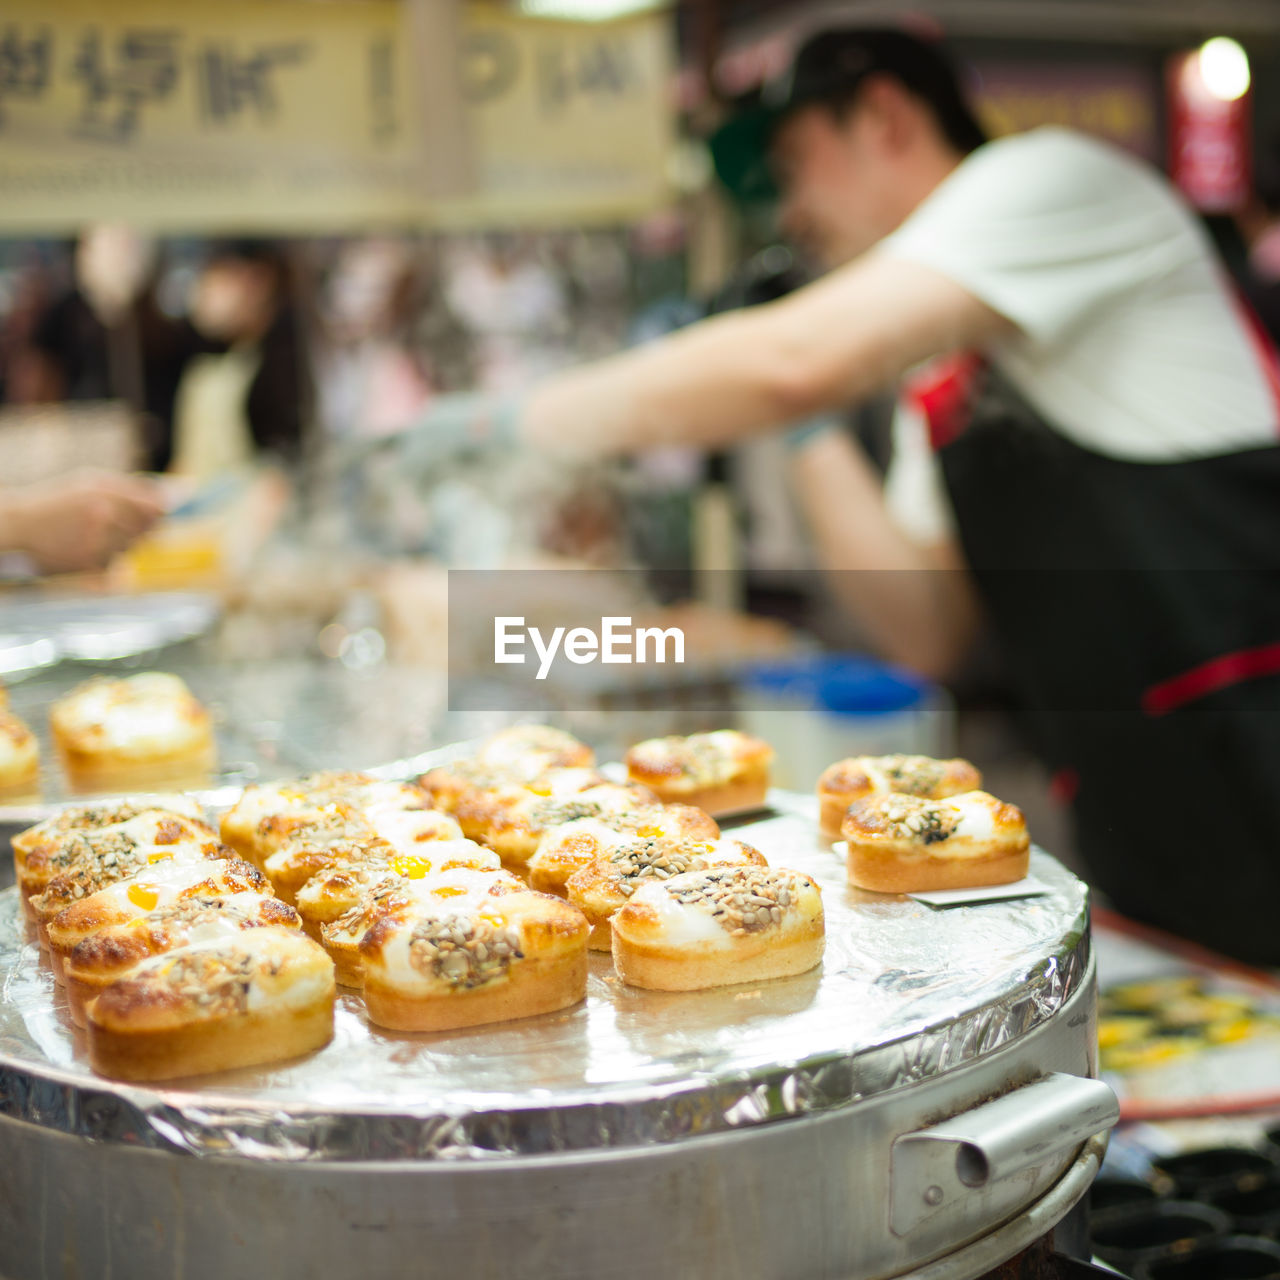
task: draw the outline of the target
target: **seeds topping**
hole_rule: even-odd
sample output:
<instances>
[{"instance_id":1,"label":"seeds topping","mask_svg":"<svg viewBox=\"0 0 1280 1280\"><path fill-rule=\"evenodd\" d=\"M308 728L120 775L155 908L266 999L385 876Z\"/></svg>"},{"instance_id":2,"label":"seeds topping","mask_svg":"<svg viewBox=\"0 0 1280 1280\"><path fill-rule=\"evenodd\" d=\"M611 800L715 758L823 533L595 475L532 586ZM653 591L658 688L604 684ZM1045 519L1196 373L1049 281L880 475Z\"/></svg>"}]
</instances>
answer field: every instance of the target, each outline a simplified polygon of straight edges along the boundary
<instances>
[{"instance_id":1,"label":"seeds topping","mask_svg":"<svg viewBox=\"0 0 1280 1280\"><path fill-rule=\"evenodd\" d=\"M80 857L63 864L63 869L52 878L43 896L44 901L50 904L61 901L76 900L117 883L158 862L171 860L174 854L167 852L146 854L130 842L129 847L104 853L99 850L82 850Z\"/></svg>"},{"instance_id":2,"label":"seeds topping","mask_svg":"<svg viewBox=\"0 0 1280 1280\"><path fill-rule=\"evenodd\" d=\"M679 903L709 907L713 918L732 936L741 936L779 925L785 911L795 899L797 887L794 877L786 872L761 868L743 869L730 867L706 872L695 879L691 877L668 889Z\"/></svg>"},{"instance_id":3,"label":"seeds topping","mask_svg":"<svg viewBox=\"0 0 1280 1280\"><path fill-rule=\"evenodd\" d=\"M420 920L410 934L409 959L414 968L425 975L463 989L473 989L505 975L513 960L522 958L520 930L516 927L500 925L484 918L454 915Z\"/></svg>"},{"instance_id":4,"label":"seeds topping","mask_svg":"<svg viewBox=\"0 0 1280 1280\"><path fill-rule=\"evenodd\" d=\"M898 754L885 757L879 761L881 770L895 791L922 797L930 795L942 781L945 769L943 763L930 757Z\"/></svg>"},{"instance_id":5,"label":"seeds topping","mask_svg":"<svg viewBox=\"0 0 1280 1280\"><path fill-rule=\"evenodd\" d=\"M695 734L684 738L676 736L660 740L668 755L668 762L682 775L698 785L707 785L731 776L737 763L721 742L708 735Z\"/></svg>"},{"instance_id":6,"label":"seeds topping","mask_svg":"<svg viewBox=\"0 0 1280 1280\"><path fill-rule=\"evenodd\" d=\"M706 869L707 861L693 853L656 838L618 846L609 853L608 861L617 879L616 890L629 898L646 878L665 880L679 874Z\"/></svg>"},{"instance_id":7,"label":"seeds topping","mask_svg":"<svg viewBox=\"0 0 1280 1280\"><path fill-rule=\"evenodd\" d=\"M181 899L171 905L151 911L147 917L148 924L162 927L172 924L193 927L229 917L246 918L240 904L229 902L225 899L213 897L195 897Z\"/></svg>"},{"instance_id":8,"label":"seeds topping","mask_svg":"<svg viewBox=\"0 0 1280 1280\"><path fill-rule=\"evenodd\" d=\"M166 988L189 1000L211 1016L227 1016L244 1013L248 1009L250 986L259 961L254 956L202 951L176 956L158 972L157 981ZM267 970L272 973L278 972L279 961L267 962Z\"/></svg>"},{"instance_id":9,"label":"seeds topping","mask_svg":"<svg viewBox=\"0 0 1280 1280\"><path fill-rule=\"evenodd\" d=\"M582 818L598 818L607 814L607 807L599 802L593 801L544 799L532 806L528 815L528 825L533 828L545 829Z\"/></svg>"},{"instance_id":10,"label":"seeds topping","mask_svg":"<svg viewBox=\"0 0 1280 1280\"><path fill-rule=\"evenodd\" d=\"M913 796L893 794L876 806L874 812L891 836L928 845L946 840L953 835L960 821L960 814L950 807Z\"/></svg>"},{"instance_id":11,"label":"seeds topping","mask_svg":"<svg viewBox=\"0 0 1280 1280\"><path fill-rule=\"evenodd\" d=\"M338 917L330 927L339 934L354 934L373 922L390 900L403 896L405 887L404 878L392 873L374 885L357 904Z\"/></svg>"},{"instance_id":12,"label":"seeds topping","mask_svg":"<svg viewBox=\"0 0 1280 1280\"><path fill-rule=\"evenodd\" d=\"M103 831L90 833L79 830L74 836L67 840L54 852L49 861L52 866L67 867L85 861L95 860L106 865L115 865L118 860L137 854L137 841L124 832Z\"/></svg>"},{"instance_id":13,"label":"seeds topping","mask_svg":"<svg viewBox=\"0 0 1280 1280\"><path fill-rule=\"evenodd\" d=\"M96 829L115 825L135 817L156 807L154 803L129 801L87 806L66 811L47 821L38 829L52 833L66 833Z\"/></svg>"}]
</instances>

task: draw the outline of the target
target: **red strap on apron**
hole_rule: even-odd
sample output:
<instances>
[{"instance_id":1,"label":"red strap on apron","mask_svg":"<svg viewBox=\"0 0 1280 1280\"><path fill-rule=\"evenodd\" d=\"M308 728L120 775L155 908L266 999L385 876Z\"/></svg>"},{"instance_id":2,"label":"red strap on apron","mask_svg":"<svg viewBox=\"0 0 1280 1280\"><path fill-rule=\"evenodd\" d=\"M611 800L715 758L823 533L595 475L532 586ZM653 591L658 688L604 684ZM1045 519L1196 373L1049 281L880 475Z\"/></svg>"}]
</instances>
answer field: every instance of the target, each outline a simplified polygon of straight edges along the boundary
<instances>
[{"instance_id":1,"label":"red strap on apron","mask_svg":"<svg viewBox=\"0 0 1280 1280\"><path fill-rule=\"evenodd\" d=\"M1219 655L1180 674L1150 687L1143 693L1141 703L1143 712L1151 717L1161 716L1217 691L1245 681L1280 674L1280 642Z\"/></svg>"},{"instance_id":2,"label":"red strap on apron","mask_svg":"<svg viewBox=\"0 0 1280 1280\"><path fill-rule=\"evenodd\" d=\"M986 360L975 352L958 352L930 361L920 372L906 380L903 392L905 399L922 413L927 424L931 447L937 451L961 435L968 426L976 401L978 382Z\"/></svg>"}]
</instances>

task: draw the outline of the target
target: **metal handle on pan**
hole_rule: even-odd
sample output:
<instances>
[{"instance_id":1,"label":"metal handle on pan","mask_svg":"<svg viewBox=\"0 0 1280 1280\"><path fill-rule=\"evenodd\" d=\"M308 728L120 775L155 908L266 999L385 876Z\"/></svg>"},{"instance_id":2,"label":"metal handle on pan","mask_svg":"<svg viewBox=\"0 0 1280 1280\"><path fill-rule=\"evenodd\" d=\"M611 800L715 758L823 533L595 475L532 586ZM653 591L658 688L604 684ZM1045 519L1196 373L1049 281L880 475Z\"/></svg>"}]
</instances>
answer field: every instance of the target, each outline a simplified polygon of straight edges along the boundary
<instances>
[{"instance_id":1,"label":"metal handle on pan","mask_svg":"<svg viewBox=\"0 0 1280 1280\"><path fill-rule=\"evenodd\" d=\"M998 1181L1042 1165L1057 1154L1076 1147L1095 1134L1117 1124L1120 1107L1112 1090L1100 1081L1062 1073L1053 1073L935 1126L899 1137L893 1144L891 1164L891 1227L895 1234L904 1235L937 1211Z\"/></svg>"}]
</instances>

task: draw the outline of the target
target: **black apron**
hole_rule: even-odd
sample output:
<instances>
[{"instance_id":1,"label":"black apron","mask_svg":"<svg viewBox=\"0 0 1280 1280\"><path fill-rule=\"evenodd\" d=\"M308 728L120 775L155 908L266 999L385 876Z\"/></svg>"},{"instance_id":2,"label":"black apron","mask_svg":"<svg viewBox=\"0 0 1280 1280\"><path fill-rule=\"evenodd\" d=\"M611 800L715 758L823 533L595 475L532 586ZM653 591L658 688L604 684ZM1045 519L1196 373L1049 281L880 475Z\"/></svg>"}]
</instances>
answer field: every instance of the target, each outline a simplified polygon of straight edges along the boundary
<instances>
[{"instance_id":1,"label":"black apron","mask_svg":"<svg viewBox=\"0 0 1280 1280\"><path fill-rule=\"evenodd\" d=\"M959 537L992 626L1004 647L1042 757L1070 786L1078 845L1092 880L1123 913L1254 964L1280 965L1280 446L1169 464L1126 463L1082 448L1051 427L993 370L987 368L966 427L937 453L957 518Z\"/></svg>"}]
</instances>

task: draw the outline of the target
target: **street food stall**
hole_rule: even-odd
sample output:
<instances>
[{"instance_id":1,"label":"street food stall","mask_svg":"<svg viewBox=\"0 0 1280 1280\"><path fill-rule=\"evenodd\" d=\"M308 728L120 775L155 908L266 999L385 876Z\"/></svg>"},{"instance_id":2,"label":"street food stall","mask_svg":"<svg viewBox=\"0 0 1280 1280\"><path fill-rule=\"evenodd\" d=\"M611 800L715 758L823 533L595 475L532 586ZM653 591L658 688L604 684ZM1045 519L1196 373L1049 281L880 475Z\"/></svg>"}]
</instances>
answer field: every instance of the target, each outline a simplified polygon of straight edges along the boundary
<instances>
[{"instance_id":1,"label":"street food stall","mask_svg":"<svg viewBox=\"0 0 1280 1280\"><path fill-rule=\"evenodd\" d=\"M91 572L45 573L31 546L0 546L0 1280L413 1274L781 1280L1054 1280L1119 1270L1133 1279L1280 1274L1280 988L1273 977L1117 915L1086 881L1063 814L1079 779L1040 771L1008 710L1013 682L996 661L945 686L929 662L880 662L876 619L848 622L779 478L816 430L858 442L874 484L905 438L886 413L803 422L751 443L679 439L674 399L623 449L580 457L521 431L516 389L571 364L804 288L805 256L772 243L726 283L732 260L760 249L757 207L730 213L703 142L737 93L775 87L795 41L787 6L758 4L729 35L719 6L386 0L80 3L13 0L0 25L0 237L63 237L94 221L132 228L53 261L83 295L52 324L0 333L0 392L46 389L50 366L5 354L94 345L99 398L0 409L0 504L87 462L115 475L152 465L162 514ZM982 105L998 134L1052 115L1147 159L1159 152L1153 59L1038 68L997 43L980 51ZM912 374L920 427L935 449L975 401L982 362L948 352L935 382ZM627 412L604 397L565 432L606 435ZM946 599L956 563L928 561L931 601ZM641 283L677 263L682 305ZM978 45L991 34L971 14L956 31ZM0 301L22 320L21 288L4 286Z\"/></svg>"},{"instance_id":2,"label":"street food stall","mask_svg":"<svg viewBox=\"0 0 1280 1280\"><path fill-rule=\"evenodd\" d=\"M829 839L819 834L814 796L774 789L762 808L720 819L725 832L822 887L827 945L821 968L772 981L687 992L646 990L622 983L607 955L592 954L584 1002L542 1017L423 1035L378 1027L357 990L342 989L328 1045L289 1061L158 1083L118 1081L91 1068L85 1031L75 1022L15 886L0 892L0 1080L5 1274L27 1275L56 1261L105 1275L122 1265L134 1276L269 1269L276 1276L364 1266L374 1231L379 1255L445 1274L464 1256L478 1267L517 1271L553 1264L558 1275L983 1275L1002 1258L1040 1244L1081 1200L1096 1172L1116 1104L1096 1073L1095 979L1085 886L1046 853L1033 851L1026 897L948 906L851 889ZM246 782L359 764L387 782L424 776L475 747L438 744L483 722L442 706L439 687L405 674L271 663L238 671L200 666L198 598L162 616L116 620L116 649L158 647L139 657L183 672L217 714L219 769L193 797L214 818L237 805ZM34 724L47 717L50 699L87 672L64 664L12 688L13 701ZM64 810L40 799L0 810L9 834Z\"/></svg>"}]
</instances>

